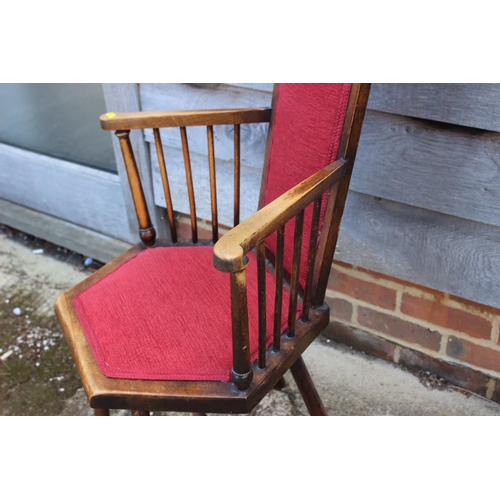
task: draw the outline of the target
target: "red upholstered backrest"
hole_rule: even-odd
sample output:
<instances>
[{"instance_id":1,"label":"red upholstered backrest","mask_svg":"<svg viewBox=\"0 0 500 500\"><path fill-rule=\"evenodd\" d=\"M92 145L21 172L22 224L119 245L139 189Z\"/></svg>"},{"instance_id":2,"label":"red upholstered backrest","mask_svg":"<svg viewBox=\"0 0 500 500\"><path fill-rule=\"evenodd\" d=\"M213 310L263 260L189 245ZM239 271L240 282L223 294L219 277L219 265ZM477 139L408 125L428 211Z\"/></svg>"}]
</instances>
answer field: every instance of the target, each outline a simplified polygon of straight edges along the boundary
<instances>
[{"instance_id":1,"label":"red upholstered backrest","mask_svg":"<svg viewBox=\"0 0 500 500\"><path fill-rule=\"evenodd\" d=\"M279 84L275 101L272 137L268 158L268 167L262 200L263 207L311 175L334 161L337 156L341 134L351 88L351 84ZM304 287L312 210L309 206L305 214L300 271L300 283ZM284 266L290 273L293 253L293 232L294 224L291 220L285 227L285 245ZM270 250L275 253L275 238L270 238L266 243ZM323 219L327 201L323 200L321 222Z\"/></svg>"}]
</instances>

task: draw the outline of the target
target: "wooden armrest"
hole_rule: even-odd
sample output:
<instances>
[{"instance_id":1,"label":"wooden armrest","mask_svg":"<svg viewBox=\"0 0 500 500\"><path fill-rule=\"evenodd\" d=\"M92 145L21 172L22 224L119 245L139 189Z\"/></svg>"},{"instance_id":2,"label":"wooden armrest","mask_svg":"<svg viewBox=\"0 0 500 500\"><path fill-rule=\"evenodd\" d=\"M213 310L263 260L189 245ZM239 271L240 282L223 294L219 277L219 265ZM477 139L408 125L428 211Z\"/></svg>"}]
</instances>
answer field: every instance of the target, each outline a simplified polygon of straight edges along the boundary
<instances>
[{"instance_id":1,"label":"wooden armrest","mask_svg":"<svg viewBox=\"0 0 500 500\"><path fill-rule=\"evenodd\" d=\"M315 199L331 187L343 177L346 166L346 160L340 159L314 174L245 220L222 236L214 246L213 263L216 268L224 272L235 272L245 267L244 256L261 241L269 236L281 226L301 211Z\"/></svg>"},{"instance_id":2,"label":"wooden armrest","mask_svg":"<svg viewBox=\"0 0 500 500\"><path fill-rule=\"evenodd\" d=\"M229 125L266 122L270 121L272 108L248 108L246 109L228 109L206 110L180 111L147 111L124 113L107 113L100 116L101 128L105 130L126 130L150 128L180 127L193 126Z\"/></svg>"}]
</instances>

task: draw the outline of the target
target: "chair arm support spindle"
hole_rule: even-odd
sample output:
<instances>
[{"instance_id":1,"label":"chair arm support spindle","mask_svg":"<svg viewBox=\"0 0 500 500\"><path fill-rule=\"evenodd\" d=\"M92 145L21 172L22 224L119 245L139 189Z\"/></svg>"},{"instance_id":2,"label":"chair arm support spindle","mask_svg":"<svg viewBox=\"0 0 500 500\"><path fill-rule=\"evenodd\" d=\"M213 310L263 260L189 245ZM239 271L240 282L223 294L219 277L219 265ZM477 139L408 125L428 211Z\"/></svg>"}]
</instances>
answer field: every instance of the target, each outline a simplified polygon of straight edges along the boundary
<instances>
[{"instance_id":1,"label":"chair arm support spindle","mask_svg":"<svg viewBox=\"0 0 500 500\"><path fill-rule=\"evenodd\" d=\"M297 308L298 295L301 253L302 245L302 236L304 221L304 209L297 216L295 220L294 245L292 271L290 287L290 296L288 320L287 335L291 339L295 334L295 324Z\"/></svg>"},{"instance_id":2,"label":"chair arm support spindle","mask_svg":"<svg viewBox=\"0 0 500 500\"><path fill-rule=\"evenodd\" d=\"M153 131L159 166L165 197L167 214L169 222L171 239L173 243L177 243L177 233L175 223L175 219L168 176L160 133L156 127Z\"/></svg>"},{"instance_id":3,"label":"chair arm support spindle","mask_svg":"<svg viewBox=\"0 0 500 500\"><path fill-rule=\"evenodd\" d=\"M194 244L198 243L197 218L196 215L196 206L194 189L192 173L190 156L187 135L186 127L180 127L180 131L185 170L190 209L190 214L192 238L193 245Z\"/></svg>"},{"instance_id":4,"label":"chair arm support spindle","mask_svg":"<svg viewBox=\"0 0 500 500\"><path fill-rule=\"evenodd\" d=\"M253 373L251 367L248 316L247 294L246 281L246 268L248 261L247 259L244 265L240 270L230 273L231 304L232 324L233 361L232 380L240 390L246 390L249 386L253 377Z\"/></svg>"},{"instance_id":5,"label":"chair arm support spindle","mask_svg":"<svg viewBox=\"0 0 500 500\"><path fill-rule=\"evenodd\" d=\"M118 137L123 156L131 190L134 204L139 226L139 232L142 242L147 246L154 246L156 238L156 232L151 221L141 181L132 148L129 136L131 130L119 130L114 134Z\"/></svg>"},{"instance_id":6,"label":"chair arm support spindle","mask_svg":"<svg viewBox=\"0 0 500 500\"><path fill-rule=\"evenodd\" d=\"M240 125L235 123L234 128L234 210L233 227L238 226L240 219L240 188L241 166L240 141Z\"/></svg>"},{"instance_id":7,"label":"chair arm support spindle","mask_svg":"<svg viewBox=\"0 0 500 500\"><path fill-rule=\"evenodd\" d=\"M214 140L214 135L213 126L209 125L207 129L208 158L209 162L210 189L212 222L212 240L214 244L218 239L218 219L217 198L216 175L215 157Z\"/></svg>"},{"instance_id":8,"label":"chair arm support spindle","mask_svg":"<svg viewBox=\"0 0 500 500\"><path fill-rule=\"evenodd\" d=\"M266 288L266 273L265 250L265 245L262 241L257 247L257 269L258 291L258 308L259 328L258 347L259 345L258 362L259 368L266 368Z\"/></svg>"},{"instance_id":9,"label":"chair arm support spindle","mask_svg":"<svg viewBox=\"0 0 500 500\"><path fill-rule=\"evenodd\" d=\"M312 218L312 224L309 244L307 266L306 282L305 284L303 300L303 308L301 318L302 321L308 321L309 317L309 312L311 304L311 296L313 284L314 265L316 260L317 250L317 243L319 231L319 223L322 199L323 198L318 198L314 203Z\"/></svg>"},{"instance_id":10,"label":"chair arm support spindle","mask_svg":"<svg viewBox=\"0 0 500 500\"><path fill-rule=\"evenodd\" d=\"M277 229L276 264L275 262L276 276L275 301L273 333L273 349L276 353L280 350L281 344L281 323L282 311L283 291L284 269L284 226L282 225Z\"/></svg>"}]
</instances>

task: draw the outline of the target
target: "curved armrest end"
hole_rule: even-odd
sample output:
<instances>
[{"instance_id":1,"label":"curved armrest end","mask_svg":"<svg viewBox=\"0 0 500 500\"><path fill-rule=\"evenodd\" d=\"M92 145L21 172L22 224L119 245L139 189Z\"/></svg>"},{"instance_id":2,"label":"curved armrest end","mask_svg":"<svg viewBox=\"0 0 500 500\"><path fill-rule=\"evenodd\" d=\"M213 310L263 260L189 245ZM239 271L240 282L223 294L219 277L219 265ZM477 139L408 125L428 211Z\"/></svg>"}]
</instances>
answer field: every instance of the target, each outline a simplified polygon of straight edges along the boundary
<instances>
[{"instance_id":1,"label":"curved armrest end","mask_svg":"<svg viewBox=\"0 0 500 500\"><path fill-rule=\"evenodd\" d=\"M243 269L246 265L244 252L239 243L239 239L235 237L229 232L214 245L213 254L213 264L219 271L226 272L235 272Z\"/></svg>"}]
</instances>

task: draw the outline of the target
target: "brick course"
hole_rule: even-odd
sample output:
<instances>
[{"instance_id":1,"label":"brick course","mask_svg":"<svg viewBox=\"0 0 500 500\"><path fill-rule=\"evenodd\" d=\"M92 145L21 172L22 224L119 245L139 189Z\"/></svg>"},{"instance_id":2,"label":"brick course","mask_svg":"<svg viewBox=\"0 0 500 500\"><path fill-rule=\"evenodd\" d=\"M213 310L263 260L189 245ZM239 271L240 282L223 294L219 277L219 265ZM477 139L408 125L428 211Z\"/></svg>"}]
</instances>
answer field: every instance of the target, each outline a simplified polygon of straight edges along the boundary
<instances>
[{"instance_id":1,"label":"brick course","mask_svg":"<svg viewBox=\"0 0 500 500\"><path fill-rule=\"evenodd\" d=\"M340 262L334 260L327 292L327 302L331 308L333 330L326 334L337 340L374 355L417 370L418 366L449 379L451 383L495 400L500 400L500 310L395 278Z\"/></svg>"},{"instance_id":2,"label":"brick course","mask_svg":"<svg viewBox=\"0 0 500 500\"><path fill-rule=\"evenodd\" d=\"M438 351L440 347L441 339L441 335L437 332L386 313L384 313L365 307L358 307L358 321L359 325L373 329L390 336L404 341L416 344L431 350Z\"/></svg>"},{"instance_id":3,"label":"brick course","mask_svg":"<svg viewBox=\"0 0 500 500\"><path fill-rule=\"evenodd\" d=\"M483 345L479 345L464 339L458 338L454 336L449 337L446 350L447 355L458 360L465 362L484 369L498 371L500 368L500 349L493 349Z\"/></svg>"},{"instance_id":4,"label":"brick course","mask_svg":"<svg viewBox=\"0 0 500 500\"><path fill-rule=\"evenodd\" d=\"M442 303L403 293L401 305L401 312L428 322L458 331L462 332L477 338L488 339L491 337L492 323L487 319L471 312L453 308Z\"/></svg>"},{"instance_id":5,"label":"brick course","mask_svg":"<svg viewBox=\"0 0 500 500\"><path fill-rule=\"evenodd\" d=\"M396 290L383 286L373 282L356 278L346 273L339 271L338 269L332 268L329 279L328 288L335 291L345 294L357 299L368 302L374 305L387 309L394 310L396 305Z\"/></svg>"},{"instance_id":6,"label":"brick course","mask_svg":"<svg viewBox=\"0 0 500 500\"><path fill-rule=\"evenodd\" d=\"M326 301L330 308L332 314L335 318L347 321L351 320L353 309L353 305L348 301L343 299L337 298L331 298L327 297Z\"/></svg>"}]
</instances>

